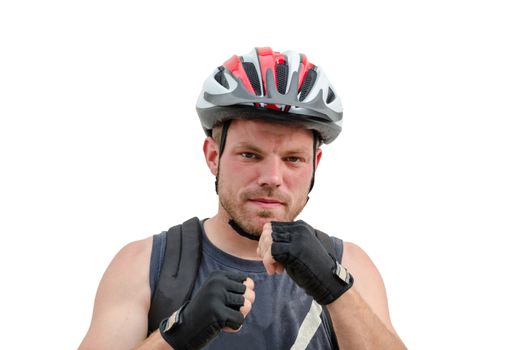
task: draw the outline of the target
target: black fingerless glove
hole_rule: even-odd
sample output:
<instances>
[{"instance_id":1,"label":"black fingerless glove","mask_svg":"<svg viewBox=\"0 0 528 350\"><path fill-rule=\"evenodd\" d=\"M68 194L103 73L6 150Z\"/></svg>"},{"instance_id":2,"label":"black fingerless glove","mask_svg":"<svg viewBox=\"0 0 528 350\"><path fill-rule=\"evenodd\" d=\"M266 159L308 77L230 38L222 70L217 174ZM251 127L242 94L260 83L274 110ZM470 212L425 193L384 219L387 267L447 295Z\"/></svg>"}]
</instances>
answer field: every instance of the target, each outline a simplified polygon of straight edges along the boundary
<instances>
[{"instance_id":1,"label":"black fingerless glove","mask_svg":"<svg viewBox=\"0 0 528 350\"><path fill-rule=\"evenodd\" d=\"M177 311L160 323L160 333L164 340L176 350L194 350L203 348L206 344L216 337L223 327L228 327L239 330L245 318L239 310L244 304L244 294L246 287L243 283L247 277L243 274L223 271L214 271L208 278L191 301L185 304Z\"/></svg>"},{"instance_id":2,"label":"black fingerless glove","mask_svg":"<svg viewBox=\"0 0 528 350\"><path fill-rule=\"evenodd\" d=\"M352 286L353 278L327 251L316 236L313 228L302 220L292 222L271 222L273 243L270 251L274 259L284 265L289 276L302 288L320 304L325 305L334 301Z\"/></svg>"}]
</instances>

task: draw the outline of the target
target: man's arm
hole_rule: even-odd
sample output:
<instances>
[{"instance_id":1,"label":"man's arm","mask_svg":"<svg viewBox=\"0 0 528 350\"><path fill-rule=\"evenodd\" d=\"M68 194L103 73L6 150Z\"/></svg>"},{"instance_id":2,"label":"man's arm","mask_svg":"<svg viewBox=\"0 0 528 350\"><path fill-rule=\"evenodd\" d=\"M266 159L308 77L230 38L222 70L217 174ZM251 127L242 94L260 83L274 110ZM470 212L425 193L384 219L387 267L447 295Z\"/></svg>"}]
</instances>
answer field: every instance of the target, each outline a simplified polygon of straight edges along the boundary
<instances>
[{"instance_id":1,"label":"man's arm","mask_svg":"<svg viewBox=\"0 0 528 350\"><path fill-rule=\"evenodd\" d=\"M345 349L406 349L391 324L385 288L380 274L375 266L365 252L357 246L351 243L344 243L344 249L342 263L354 277L354 286L333 302L327 305L333 324L340 348Z\"/></svg>"},{"instance_id":2,"label":"man's arm","mask_svg":"<svg viewBox=\"0 0 528 350\"><path fill-rule=\"evenodd\" d=\"M149 283L149 272L152 238L148 238L125 246L112 261L103 276L97 292L92 321L88 332L78 350L118 350L125 349L146 350L197 349L201 348L221 331L230 332L237 331L250 310L255 299L254 282L242 274L224 271L212 272L192 300L180 309L183 321L176 326L169 326L164 329L163 337L158 329L146 339L147 333L151 291Z\"/></svg>"},{"instance_id":3,"label":"man's arm","mask_svg":"<svg viewBox=\"0 0 528 350\"><path fill-rule=\"evenodd\" d=\"M358 350L365 349L407 349L398 337L390 321L386 293L380 274L368 256L358 247L350 243L345 243L342 264L350 272L354 279L352 284L348 281L336 279L334 268L335 264L315 235L312 227L301 221L290 223L280 223L266 224L261 235L257 252L262 258L268 274L281 273L286 269L291 278L318 302L327 305L338 341L341 348Z\"/></svg>"},{"instance_id":4,"label":"man's arm","mask_svg":"<svg viewBox=\"0 0 528 350\"><path fill-rule=\"evenodd\" d=\"M146 339L144 341L139 347L134 348L134 350L172 350L173 348L164 340L160 334L159 330L157 330L154 332Z\"/></svg>"},{"instance_id":5,"label":"man's arm","mask_svg":"<svg viewBox=\"0 0 528 350\"><path fill-rule=\"evenodd\" d=\"M162 338L157 331L145 341L146 336L150 303L149 271L152 242L152 237L143 240L131 243L124 247L113 259L103 276L97 292L91 324L86 335L78 350L107 349L118 350L133 349L142 344L140 348L157 349L172 349Z\"/></svg>"}]
</instances>

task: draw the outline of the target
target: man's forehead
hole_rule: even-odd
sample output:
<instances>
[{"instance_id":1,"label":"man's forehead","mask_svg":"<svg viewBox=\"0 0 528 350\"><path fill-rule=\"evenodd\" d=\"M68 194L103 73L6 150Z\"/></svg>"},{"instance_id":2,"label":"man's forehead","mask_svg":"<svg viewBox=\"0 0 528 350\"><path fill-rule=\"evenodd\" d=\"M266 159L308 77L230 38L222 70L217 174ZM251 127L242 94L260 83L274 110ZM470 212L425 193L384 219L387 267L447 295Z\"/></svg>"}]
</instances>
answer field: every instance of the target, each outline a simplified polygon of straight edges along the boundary
<instances>
[{"instance_id":1,"label":"man's forehead","mask_svg":"<svg viewBox=\"0 0 528 350\"><path fill-rule=\"evenodd\" d=\"M241 136L245 135L249 136L257 134L267 137L275 137L293 139L291 138L313 140L313 131L305 128L297 124L289 123L272 122L268 121L255 119L249 120L243 120L235 119L231 124L230 129L230 133L232 132Z\"/></svg>"}]
</instances>

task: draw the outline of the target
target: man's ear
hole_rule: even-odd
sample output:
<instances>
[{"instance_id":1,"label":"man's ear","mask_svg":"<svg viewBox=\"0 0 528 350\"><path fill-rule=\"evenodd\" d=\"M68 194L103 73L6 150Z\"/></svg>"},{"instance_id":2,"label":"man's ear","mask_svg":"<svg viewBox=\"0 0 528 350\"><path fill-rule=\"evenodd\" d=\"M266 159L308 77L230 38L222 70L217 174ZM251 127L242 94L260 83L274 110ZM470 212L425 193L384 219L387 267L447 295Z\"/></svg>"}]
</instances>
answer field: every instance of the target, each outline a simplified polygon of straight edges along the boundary
<instances>
[{"instance_id":1,"label":"man's ear","mask_svg":"<svg viewBox=\"0 0 528 350\"><path fill-rule=\"evenodd\" d=\"M211 172L214 176L218 176L218 164L219 152L218 145L211 137L207 137L204 142L203 149L204 154L206 162Z\"/></svg>"},{"instance_id":2,"label":"man's ear","mask_svg":"<svg viewBox=\"0 0 528 350\"><path fill-rule=\"evenodd\" d=\"M322 156L322 150L321 148L317 148L315 156L315 166L316 170L317 168Z\"/></svg>"}]
</instances>

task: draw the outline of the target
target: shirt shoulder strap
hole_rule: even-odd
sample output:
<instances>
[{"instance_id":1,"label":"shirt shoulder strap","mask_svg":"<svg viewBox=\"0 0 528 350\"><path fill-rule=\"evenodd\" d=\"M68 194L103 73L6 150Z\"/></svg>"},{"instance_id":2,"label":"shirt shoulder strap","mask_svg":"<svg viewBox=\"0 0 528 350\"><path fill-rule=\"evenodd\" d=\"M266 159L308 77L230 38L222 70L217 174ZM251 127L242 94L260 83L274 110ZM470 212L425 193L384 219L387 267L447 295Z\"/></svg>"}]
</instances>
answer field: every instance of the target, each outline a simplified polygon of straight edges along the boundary
<instances>
[{"instance_id":1,"label":"shirt shoulder strap","mask_svg":"<svg viewBox=\"0 0 528 350\"><path fill-rule=\"evenodd\" d=\"M315 230L315 234L318 239L322 244L330 255L336 260L339 261L341 257L338 257L338 253L333 239L327 234L321 231L317 230Z\"/></svg>"}]
</instances>

